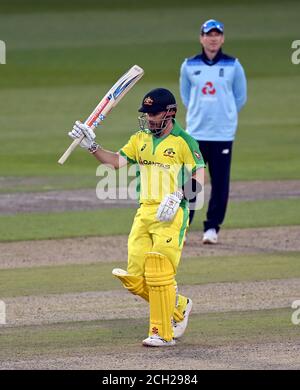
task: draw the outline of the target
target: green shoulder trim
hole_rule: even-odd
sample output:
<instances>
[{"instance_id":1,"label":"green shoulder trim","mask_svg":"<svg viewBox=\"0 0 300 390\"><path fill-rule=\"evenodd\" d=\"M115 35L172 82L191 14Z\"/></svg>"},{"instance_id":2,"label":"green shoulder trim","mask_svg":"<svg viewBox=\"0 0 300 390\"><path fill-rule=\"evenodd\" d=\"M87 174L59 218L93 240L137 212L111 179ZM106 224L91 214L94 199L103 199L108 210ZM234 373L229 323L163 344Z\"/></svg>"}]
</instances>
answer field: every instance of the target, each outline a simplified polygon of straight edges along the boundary
<instances>
[{"instance_id":1,"label":"green shoulder trim","mask_svg":"<svg viewBox=\"0 0 300 390\"><path fill-rule=\"evenodd\" d=\"M128 162L132 164L136 164L137 162L137 161L130 158L126 155L122 149L120 151L119 149L119 154L125 158L126 158Z\"/></svg>"},{"instance_id":2,"label":"green shoulder trim","mask_svg":"<svg viewBox=\"0 0 300 390\"><path fill-rule=\"evenodd\" d=\"M180 132L185 132L184 130L179 124L176 120L177 119L173 119L173 124L174 122L173 130L172 128L171 134L175 136L178 136L182 133Z\"/></svg>"},{"instance_id":3,"label":"green shoulder trim","mask_svg":"<svg viewBox=\"0 0 300 390\"><path fill-rule=\"evenodd\" d=\"M183 212L183 221L180 229L179 238L179 247L181 247L185 231L186 230L188 226L189 216L189 210L186 204L181 204L180 207L182 208Z\"/></svg>"},{"instance_id":4,"label":"green shoulder trim","mask_svg":"<svg viewBox=\"0 0 300 390\"><path fill-rule=\"evenodd\" d=\"M197 167L196 169L200 168L201 167L205 167L204 159L203 158L199 148L198 142L191 136L183 130L182 130L179 135L186 143L187 144L192 155L195 163Z\"/></svg>"}]
</instances>

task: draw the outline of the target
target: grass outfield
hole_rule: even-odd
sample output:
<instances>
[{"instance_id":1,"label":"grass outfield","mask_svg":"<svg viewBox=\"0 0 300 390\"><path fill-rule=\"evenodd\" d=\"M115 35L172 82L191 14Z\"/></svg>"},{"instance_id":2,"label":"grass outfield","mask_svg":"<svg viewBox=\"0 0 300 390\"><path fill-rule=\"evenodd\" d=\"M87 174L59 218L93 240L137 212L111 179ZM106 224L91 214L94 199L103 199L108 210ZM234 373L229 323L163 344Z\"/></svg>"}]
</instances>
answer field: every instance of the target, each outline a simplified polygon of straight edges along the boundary
<instances>
[{"instance_id":1,"label":"grass outfield","mask_svg":"<svg viewBox=\"0 0 300 390\"><path fill-rule=\"evenodd\" d=\"M145 329L147 329L147 319L124 319L118 320L76 322L43 326L31 326L2 329L1 333L3 337L0 338L0 360L18 358L22 350L22 358L29 358L37 355L58 356L66 356L71 353L76 353L77 356L91 352L102 352L118 353L120 348L129 353L134 353L141 349L140 342L145 336ZM193 348L204 346L215 346L248 343L289 342L299 342L299 329L290 322L291 309L275 309L271 310L201 314L191 316L189 323L189 328L184 338L183 345Z\"/></svg>"},{"instance_id":2,"label":"grass outfield","mask_svg":"<svg viewBox=\"0 0 300 390\"><path fill-rule=\"evenodd\" d=\"M63 213L33 213L19 214L0 217L0 241L37 240L37 239L60 238L88 236L103 236L112 235L129 234L136 210L131 208L123 209L105 209L94 211L62 212ZM240 202L230 202L224 228L239 228L262 227L300 225L300 204L298 199L290 199L288 200L256 201ZM190 230L202 230L202 222L205 217L205 212L198 211Z\"/></svg>"},{"instance_id":3,"label":"grass outfield","mask_svg":"<svg viewBox=\"0 0 300 390\"><path fill-rule=\"evenodd\" d=\"M120 282L110 274L112 269L122 267L126 269L126 262L119 261L114 263L99 263L93 264L38 267L0 270L0 298L35 295L77 293L89 291L103 291L121 289ZM300 270L299 261L300 253L296 252L289 253L265 254L224 257L216 257L186 258L182 261L182 265L179 269L177 280L180 285L196 285L210 283L266 280L271 279L284 279L300 277Z\"/></svg>"},{"instance_id":4,"label":"grass outfield","mask_svg":"<svg viewBox=\"0 0 300 390\"><path fill-rule=\"evenodd\" d=\"M239 57L246 70L249 83L249 97L247 105L240 115L240 126L234 152L232 180L300 179L300 162L298 155L300 114L298 108L299 67L291 63L291 42L298 38L298 16L300 12L300 3L295 1L269 1L265 3L230 0L214 2L214 6L204 2L189 0L183 4L179 1L145 3L134 0L125 3L119 0L110 2L93 0L69 2L65 1L13 1L0 3L0 39L5 41L7 46L7 65L1 67L0 90L1 109L0 126L0 176L19 177L23 176L49 178L48 188L68 188L93 187L95 182L95 163L82 151L76 151L64 168L57 165L56 160L69 143L66 132L77 118L85 118L99 99L119 76L135 62L145 68L145 76L120 104L99 131L99 140L105 147L117 150L137 127L137 108L146 91L156 86L170 87L180 102L178 87L179 67L184 58L199 52L198 35L200 23L213 16L225 22L227 40L224 51ZM180 103L178 118L184 125L184 109ZM47 184L35 184L34 190L44 189ZM0 190L14 190L17 186L8 187Z\"/></svg>"}]
</instances>

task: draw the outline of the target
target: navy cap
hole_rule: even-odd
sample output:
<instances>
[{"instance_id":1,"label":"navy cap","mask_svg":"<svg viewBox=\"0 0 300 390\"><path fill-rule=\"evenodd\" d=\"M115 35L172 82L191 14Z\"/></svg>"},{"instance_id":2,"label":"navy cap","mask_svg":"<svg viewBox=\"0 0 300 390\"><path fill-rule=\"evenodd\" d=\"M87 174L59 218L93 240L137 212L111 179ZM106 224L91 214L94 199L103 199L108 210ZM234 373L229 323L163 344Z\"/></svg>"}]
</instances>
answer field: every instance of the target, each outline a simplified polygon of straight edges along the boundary
<instances>
[{"instance_id":1,"label":"navy cap","mask_svg":"<svg viewBox=\"0 0 300 390\"><path fill-rule=\"evenodd\" d=\"M156 88L147 93L144 97L140 109L137 111L145 113L156 113L166 111L173 109L176 111L177 104L174 95L168 90L164 88Z\"/></svg>"},{"instance_id":2,"label":"navy cap","mask_svg":"<svg viewBox=\"0 0 300 390\"><path fill-rule=\"evenodd\" d=\"M205 34L211 31L212 30L217 30L223 34L224 32L224 24L214 19L209 19L211 20L207 20L201 27L201 31L202 35L204 32Z\"/></svg>"}]
</instances>

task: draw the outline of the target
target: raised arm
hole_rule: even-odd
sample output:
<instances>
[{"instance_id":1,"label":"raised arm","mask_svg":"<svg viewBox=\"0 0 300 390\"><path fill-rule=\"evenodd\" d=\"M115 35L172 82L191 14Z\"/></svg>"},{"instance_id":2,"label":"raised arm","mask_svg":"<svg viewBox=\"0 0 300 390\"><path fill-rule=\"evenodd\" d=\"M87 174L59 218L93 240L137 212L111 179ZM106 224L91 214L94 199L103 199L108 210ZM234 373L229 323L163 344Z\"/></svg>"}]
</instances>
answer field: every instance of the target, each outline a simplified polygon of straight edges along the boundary
<instances>
[{"instance_id":1,"label":"raised arm","mask_svg":"<svg viewBox=\"0 0 300 390\"><path fill-rule=\"evenodd\" d=\"M84 137L80 144L81 147L88 150L97 160L104 164L112 166L116 169L118 169L124 166L128 163L126 159L119 154L118 152L114 152L104 149L97 143L95 141L96 136L93 130L86 125L80 122L81 121L76 121L71 132L68 133L71 138L74 139L81 138L82 134Z\"/></svg>"}]
</instances>

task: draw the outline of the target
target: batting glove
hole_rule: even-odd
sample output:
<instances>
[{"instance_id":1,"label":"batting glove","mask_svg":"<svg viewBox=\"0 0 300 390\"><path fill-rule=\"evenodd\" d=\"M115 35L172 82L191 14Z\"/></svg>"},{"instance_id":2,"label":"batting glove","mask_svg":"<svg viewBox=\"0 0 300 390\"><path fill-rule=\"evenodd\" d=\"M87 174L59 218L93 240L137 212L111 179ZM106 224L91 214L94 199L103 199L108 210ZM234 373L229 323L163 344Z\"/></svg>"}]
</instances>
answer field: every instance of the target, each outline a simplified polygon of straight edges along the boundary
<instances>
[{"instance_id":1,"label":"batting glove","mask_svg":"<svg viewBox=\"0 0 300 390\"><path fill-rule=\"evenodd\" d=\"M157 219L162 222L168 222L172 220L176 214L179 207L182 199L183 199L183 195L180 191L176 191L176 192L170 194L165 196L165 197L160 204L157 213Z\"/></svg>"},{"instance_id":2,"label":"batting glove","mask_svg":"<svg viewBox=\"0 0 300 390\"><path fill-rule=\"evenodd\" d=\"M80 146L88 150L92 153L95 153L99 148L100 147L95 141L96 136L93 130L88 126L79 121L76 121L71 132L67 134L73 139L78 139L84 136L84 137L80 143Z\"/></svg>"}]
</instances>

